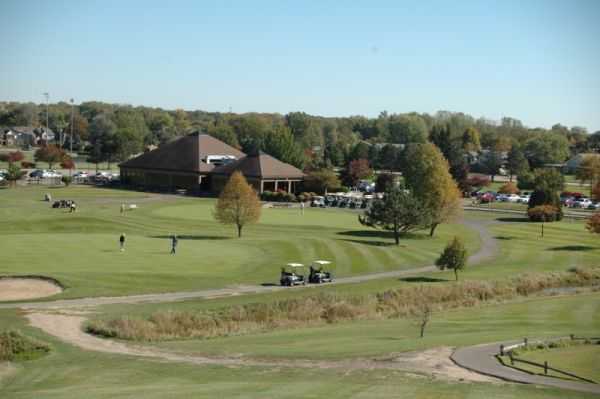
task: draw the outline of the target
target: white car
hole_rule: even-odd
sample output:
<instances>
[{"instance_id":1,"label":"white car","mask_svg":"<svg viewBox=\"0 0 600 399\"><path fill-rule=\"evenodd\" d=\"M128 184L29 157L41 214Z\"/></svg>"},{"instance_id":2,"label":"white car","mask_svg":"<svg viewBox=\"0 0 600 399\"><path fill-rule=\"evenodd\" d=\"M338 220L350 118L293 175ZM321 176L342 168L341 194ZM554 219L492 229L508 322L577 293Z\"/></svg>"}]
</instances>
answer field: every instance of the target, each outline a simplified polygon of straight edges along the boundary
<instances>
[{"instance_id":1,"label":"white car","mask_svg":"<svg viewBox=\"0 0 600 399\"><path fill-rule=\"evenodd\" d=\"M75 173L74 172L73 177L78 178L88 178L89 176L89 174L87 172L83 171L79 171Z\"/></svg>"},{"instance_id":2,"label":"white car","mask_svg":"<svg viewBox=\"0 0 600 399\"><path fill-rule=\"evenodd\" d=\"M42 173L42 178L58 178L62 177L62 175L53 170L44 170Z\"/></svg>"},{"instance_id":3,"label":"white car","mask_svg":"<svg viewBox=\"0 0 600 399\"><path fill-rule=\"evenodd\" d=\"M585 209L589 207L592 203L592 201L587 198L578 198L580 199L576 199L572 204L572 207L575 208L581 208Z\"/></svg>"},{"instance_id":4,"label":"white car","mask_svg":"<svg viewBox=\"0 0 600 399\"><path fill-rule=\"evenodd\" d=\"M509 194L505 196L505 200L503 201L510 202L514 203L519 202L519 201L521 197L519 195L515 194Z\"/></svg>"},{"instance_id":5,"label":"white car","mask_svg":"<svg viewBox=\"0 0 600 399\"><path fill-rule=\"evenodd\" d=\"M521 195L519 198L519 200L517 202L526 204L529 203L530 197L530 195Z\"/></svg>"}]
</instances>

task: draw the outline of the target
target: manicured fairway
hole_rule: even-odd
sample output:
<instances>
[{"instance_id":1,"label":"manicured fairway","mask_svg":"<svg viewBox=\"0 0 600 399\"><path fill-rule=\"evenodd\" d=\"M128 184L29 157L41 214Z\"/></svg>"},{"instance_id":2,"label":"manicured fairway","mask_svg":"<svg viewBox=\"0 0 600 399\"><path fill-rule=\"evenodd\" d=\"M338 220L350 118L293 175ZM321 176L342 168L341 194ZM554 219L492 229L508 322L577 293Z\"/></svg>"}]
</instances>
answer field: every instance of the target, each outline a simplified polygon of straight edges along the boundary
<instances>
[{"instance_id":1,"label":"manicured fairway","mask_svg":"<svg viewBox=\"0 0 600 399\"><path fill-rule=\"evenodd\" d=\"M431 265L448 240L455 234L465 236L470 252L480 247L477 233L461 225L443 225L432 240L424 233L415 234L403 240L400 246L394 246L388 234L365 228L358 223L357 212L334 209L306 209L304 217L298 209L264 209L260 224L246 227L243 239L234 238L234 228L217 224L212 217L214 200L153 195L126 191L81 187L54 189L31 187L23 189L0 190L0 245L4 258L0 268L0 274L39 274L54 277L69 287L60 297L72 297L178 291L220 287L235 284L249 284L274 283L278 281L280 267L289 262L302 262L308 264L317 258L334 261L333 273L338 277ZM80 206L76 214L53 208L41 200L47 191L56 199L75 199ZM178 234L180 238L177 256L169 255L169 234ZM121 203L136 204L138 209L121 216L119 211ZM126 252L118 252L118 237L123 231L127 235Z\"/></svg>"}]
</instances>

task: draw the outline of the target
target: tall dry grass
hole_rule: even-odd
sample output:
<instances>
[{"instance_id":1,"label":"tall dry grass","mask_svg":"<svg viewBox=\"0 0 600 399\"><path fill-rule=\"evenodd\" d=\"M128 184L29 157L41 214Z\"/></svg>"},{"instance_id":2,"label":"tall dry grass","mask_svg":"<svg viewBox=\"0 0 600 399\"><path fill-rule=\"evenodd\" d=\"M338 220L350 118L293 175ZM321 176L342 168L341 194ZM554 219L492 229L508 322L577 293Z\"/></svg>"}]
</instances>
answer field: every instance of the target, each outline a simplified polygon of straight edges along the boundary
<instances>
[{"instance_id":1,"label":"tall dry grass","mask_svg":"<svg viewBox=\"0 0 600 399\"><path fill-rule=\"evenodd\" d=\"M472 307L483 303L508 300L516 297L538 294L548 289L600 285L600 268L575 268L565 272L527 274L500 281L466 281L458 283L418 285L408 285L373 295L345 296L327 293L266 303L254 303L201 312L159 311L146 318L124 316L108 320L96 319L87 324L85 331L107 337L140 341L172 340L186 338L206 338L253 333L275 329L303 327L343 321L364 319L407 318L417 316L425 303L434 311L463 307Z\"/></svg>"}]
</instances>

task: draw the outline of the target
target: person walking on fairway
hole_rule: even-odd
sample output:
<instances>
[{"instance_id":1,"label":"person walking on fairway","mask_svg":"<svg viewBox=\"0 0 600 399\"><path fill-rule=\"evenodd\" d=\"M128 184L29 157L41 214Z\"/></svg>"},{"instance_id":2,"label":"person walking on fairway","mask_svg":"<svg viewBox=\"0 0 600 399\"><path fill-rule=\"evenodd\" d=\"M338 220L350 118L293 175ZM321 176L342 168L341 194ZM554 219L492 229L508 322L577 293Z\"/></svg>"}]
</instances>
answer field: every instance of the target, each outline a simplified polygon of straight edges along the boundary
<instances>
[{"instance_id":1,"label":"person walking on fairway","mask_svg":"<svg viewBox=\"0 0 600 399\"><path fill-rule=\"evenodd\" d=\"M125 233L122 233L119 239L120 245L120 251L124 251L125 249Z\"/></svg>"},{"instance_id":2,"label":"person walking on fairway","mask_svg":"<svg viewBox=\"0 0 600 399\"><path fill-rule=\"evenodd\" d=\"M171 254L176 254L176 248L178 243L178 239L177 239L176 235L172 235L171 240Z\"/></svg>"}]
</instances>

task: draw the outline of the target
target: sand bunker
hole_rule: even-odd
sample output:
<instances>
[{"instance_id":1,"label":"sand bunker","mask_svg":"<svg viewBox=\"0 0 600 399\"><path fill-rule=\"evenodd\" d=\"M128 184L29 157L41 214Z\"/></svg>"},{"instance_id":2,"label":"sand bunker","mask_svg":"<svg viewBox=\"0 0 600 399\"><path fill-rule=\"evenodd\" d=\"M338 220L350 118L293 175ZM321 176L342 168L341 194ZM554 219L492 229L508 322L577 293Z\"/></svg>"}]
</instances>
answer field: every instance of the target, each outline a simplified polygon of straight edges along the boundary
<instances>
[{"instance_id":1,"label":"sand bunker","mask_svg":"<svg viewBox=\"0 0 600 399\"><path fill-rule=\"evenodd\" d=\"M46 280L34 278L18 278L7 277L3 278L0 278L0 301L13 301L40 298L54 295L62 292L62 288L53 282Z\"/></svg>"}]
</instances>

